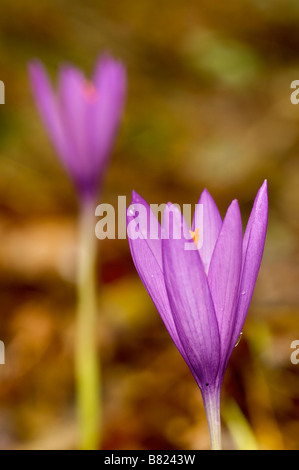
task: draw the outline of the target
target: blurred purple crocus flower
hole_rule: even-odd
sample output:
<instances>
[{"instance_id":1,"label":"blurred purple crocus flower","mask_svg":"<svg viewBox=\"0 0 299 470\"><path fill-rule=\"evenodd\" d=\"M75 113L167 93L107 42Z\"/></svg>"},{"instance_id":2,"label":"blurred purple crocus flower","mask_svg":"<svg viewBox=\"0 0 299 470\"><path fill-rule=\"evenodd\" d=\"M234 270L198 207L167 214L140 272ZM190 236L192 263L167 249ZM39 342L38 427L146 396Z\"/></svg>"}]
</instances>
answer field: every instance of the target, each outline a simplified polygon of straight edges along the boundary
<instances>
[{"instance_id":1,"label":"blurred purple crocus flower","mask_svg":"<svg viewBox=\"0 0 299 470\"><path fill-rule=\"evenodd\" d=\"M220 413L220 391L227 364L241 333L252 297L262 258L267 230L268 210L267 181L265 181L258 192L243 236L241 216L237 199L229 206L223 222L216 205L208 191L204 190L198 202L203 208L203 242L201 248L186 251L186 239L171 237L171 232L166 225L172 220L173 232L188 233L188 227L179 209L171 204L166 205L159 237L151 240L149 232L149 221L156 219L150 207L139 195L133 192L132 203L128 211L127 224L129 243L133 260L138 273L154 303L173 341L189 367L202 393L209 426L212 448L221 448ZM135 208L141 203L146 209L146 218L138 217L138 228ZM130 237L131 230L136 230L136 226L141 236ZM195 219L194 215L192 230L191 234L196 234ZM170 233L170 236L163 237L163 233ZM191 243L197 242L195 237Z\"/></svg>"},{"instance_id":2,"label":"blurred purple crocus flower","mask_svg":"<svg viewBox=\"0 0 299 470\"><path fill-rule=\"evenodd\" d=\"M67 172L73 181L81 199L94 198L98 191L107 162L113 146L123 110L126 92L126 73L123 64L106 55L99 58L91 81L87 80L82 72L74 67L66 65L60 68L57 94L53 89L43 65L37 59L29 64L29 71L32 88L36 103L53 145Z\"/></svg>"},{"instance_id":3,"label":"blurred purple crocus flower","mask_svg":"<svg viewBox=\"0 0 299 470\"><path fill-rule=\"evenodd\" d=\"M94 232L94 218L96 198L99 191L123 112L126 90L126 73L123 64L106 55L99 58L91 81L87 80L81 71L71 66L61 67L58 79L57 93L53 89L43 65L38 61L34 61L29 64L29 70L32 88L36 103L53 145L76 189L79 200L79 231L77 279L77 334L75 352L75 368L77 391L77 405L79 424L79 448L84 449L97 449L101 438L101 413L99 361L95 331L96 318L98 313L96 292L98 288L96 273L97 244Z\"/></svg>"}]
</instances>

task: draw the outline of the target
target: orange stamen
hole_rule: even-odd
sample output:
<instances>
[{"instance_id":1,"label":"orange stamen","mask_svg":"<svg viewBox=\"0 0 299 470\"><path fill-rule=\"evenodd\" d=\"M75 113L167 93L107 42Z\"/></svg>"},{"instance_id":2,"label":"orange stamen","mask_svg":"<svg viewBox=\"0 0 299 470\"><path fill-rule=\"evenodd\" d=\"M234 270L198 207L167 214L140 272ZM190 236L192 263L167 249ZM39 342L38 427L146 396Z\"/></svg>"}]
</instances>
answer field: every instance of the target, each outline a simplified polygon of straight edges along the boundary
<instances>
[{"instance_id":1,"label":"orange stamen","mask_svg":"<svg viewBox=\"0 0 299 470\"><path fill-rule=\"evenodd\" d=\"M193 240L196 245L197 246L199 239L199 228L196 228L194 232L192 231L190 231L190 233L192 236Z\"/></svg>"},{"instance_id":2,"label":"orange stamen","mask_svg":"<svg viewBox=\"0 0 299 470\"><path fill-rule=\"evenodd\" d=\"M95 102L98 98L98 93L96 88L93 83L87 80L83 83L83 87L82 89L84 97L90 102Z\"/></svg>"}]
</instances>

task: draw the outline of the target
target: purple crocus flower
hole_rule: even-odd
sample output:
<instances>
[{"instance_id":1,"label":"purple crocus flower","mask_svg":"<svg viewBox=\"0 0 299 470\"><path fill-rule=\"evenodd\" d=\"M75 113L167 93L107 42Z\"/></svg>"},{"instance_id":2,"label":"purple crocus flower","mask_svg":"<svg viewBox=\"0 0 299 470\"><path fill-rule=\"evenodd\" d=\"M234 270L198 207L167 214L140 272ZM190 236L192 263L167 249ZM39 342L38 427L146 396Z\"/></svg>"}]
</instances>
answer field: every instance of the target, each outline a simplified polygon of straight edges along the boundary
<instances>
[{"instance_id":1,"label":"purple crocus flower","mask_svg":"<svg viewBox=\"0 0 299 470\"><path fill-rule=\"evenodd\" d=\"M250 304L262 258L266 236L268 213L267 181L265 181L258 192L243 236L241 216L237 199L229 206L223 222L215 203L208 191L204 189L198 202L203 206L203 242L198 249L186 250L186 238L170 236L174 233L187 233L189 229L179 209L171 204L166 205L158 237L150 238L150 221L158 223L148 203L133 191L132 203L128 211L127 224L129 242L133 260L138 273L154 303L173 341L189 367L202 393L209 426L212 448L221 448L220 415L220 391L228 361L240 336ZM194 238L190 243L198 243L198 234L194 216L192 231ZM140 203L145 209L146 217L141 218L138 209ZM139 237L131 236L138 229ZM172 219L172 230L167 226Z\"/></svg>"},{"instance_id":2,"label":"purple crocus flower","mask_svg":"<svg viewBox=\"0 0 299 470\"><path fill-rule=\"evenodd\" d=\"M99 58L91 81L88 81L80 70L68 65L61 67L58 80L58 90L56 94L53 89L43 65L38 61L32 61L29 65L29 70L32 88L36 103L51 140L67 172L73 181L80 196L85 199L96 196L116 135L123 110L126 91L126 74L123 64L105 55Z\"/></svg>"}]
</instances>

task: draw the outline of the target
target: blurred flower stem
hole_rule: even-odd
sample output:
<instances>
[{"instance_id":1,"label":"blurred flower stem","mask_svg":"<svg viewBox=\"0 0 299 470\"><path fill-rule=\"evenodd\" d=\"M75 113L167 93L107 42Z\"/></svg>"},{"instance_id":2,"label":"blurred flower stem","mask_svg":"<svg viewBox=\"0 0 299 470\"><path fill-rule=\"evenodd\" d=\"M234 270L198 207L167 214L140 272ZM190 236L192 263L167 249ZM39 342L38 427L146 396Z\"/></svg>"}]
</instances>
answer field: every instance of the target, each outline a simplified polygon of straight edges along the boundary
<instances>
[{"instance_id":1,"label":"blurred flower stem","mask_svg":"<svg viewBox=\"0 0 299 470\"><path fill-rule=\"evenodd\" d=\"M101 439L101 390L100 367L99 355L97 350L96 333L97 301L97 290L96 269L97 247L96 238L94 228L94 216L95 204L93 199L84 199L81 204L79 219L79 242L78 265L77 293L78 297L77 314L77 334L75 346L76 350L75 355L75 365L77 396L77 406L79 426L79 446L81 450L93 450L99 447Z\"/></svg>"}]
</instances>

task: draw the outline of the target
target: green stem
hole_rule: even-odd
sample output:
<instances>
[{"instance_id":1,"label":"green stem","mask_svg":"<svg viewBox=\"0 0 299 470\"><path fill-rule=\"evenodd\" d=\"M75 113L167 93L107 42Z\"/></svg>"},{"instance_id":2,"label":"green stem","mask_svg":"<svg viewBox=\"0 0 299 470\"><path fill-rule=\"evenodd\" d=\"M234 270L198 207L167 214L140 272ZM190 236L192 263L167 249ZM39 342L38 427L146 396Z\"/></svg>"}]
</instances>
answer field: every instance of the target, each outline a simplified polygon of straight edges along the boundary
<instances>
[{"instance_id":1,"label":"green stem","mask_svg":"<svg viewBox=\"0 0 299 470\"><path fill-rule=\"evenodd\" d=\"M79 425L79 448L83 450L92 450L98 448L100 440L101 406L100 385L100 371L96 340L97 297L96 266L97 245L94 228L94 214L95 206L93 201L84 201L81 206L79 222L79 242L77 292L78 296L77 315L77 330L75 358L75 368L77 392L77 405Z\"/></svg>"},{"instance_id":2,"label":"green stem","mask_svg":"<svg viewBox=\"0 0 299 470\"><path fill-rule=\"evenodd\" d=\"M202 392L205 409L206 414L209 428L210 439L211 445L211 450L222 450L221 435L221 430L220 407L220 399L221 387L206 386L206 389Z\"/></svg>"}]
</instances>

